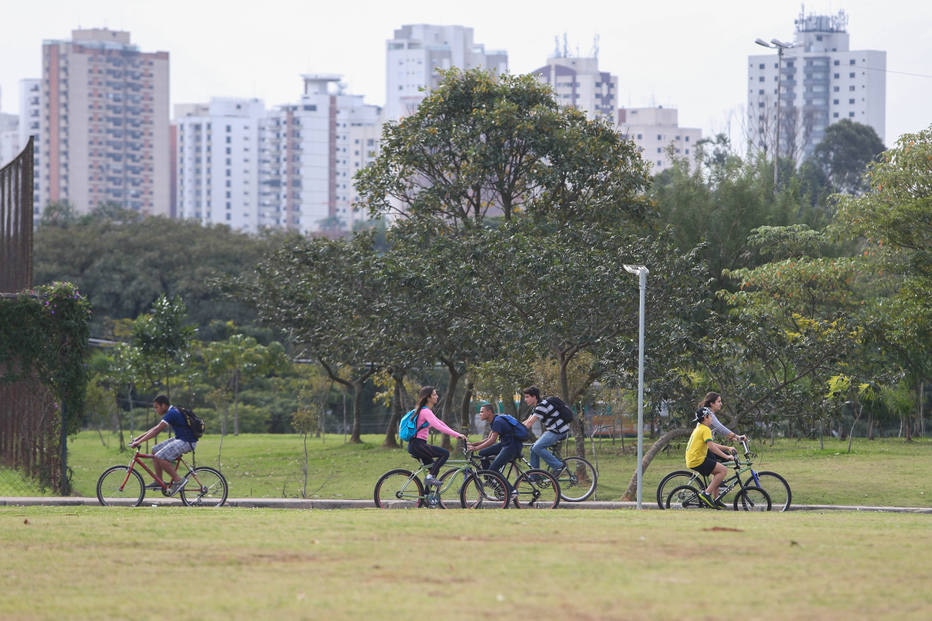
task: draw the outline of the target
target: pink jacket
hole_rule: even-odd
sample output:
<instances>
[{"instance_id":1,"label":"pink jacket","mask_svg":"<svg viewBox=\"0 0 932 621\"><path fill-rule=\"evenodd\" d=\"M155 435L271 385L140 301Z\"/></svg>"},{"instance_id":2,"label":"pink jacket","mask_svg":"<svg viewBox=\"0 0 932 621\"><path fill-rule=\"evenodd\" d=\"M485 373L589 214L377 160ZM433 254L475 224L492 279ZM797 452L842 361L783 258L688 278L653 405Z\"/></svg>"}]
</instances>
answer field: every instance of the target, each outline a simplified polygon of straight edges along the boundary
<instances>
[{"instance_id":1,"label":"pink jacket","mask_svg":"<svg viewBox=\"0 0 932 621\"><path fill-rule=\"evenodd\" d=\"M418 426L420 426L422 420L426 420L430 426L419 429L416 435L417 438L427 440L431 426L432 427L447 435L455 437L460 437L459 433L449 427L428 408L424 406L419 413Z\"/></svg>"}]
</instances>

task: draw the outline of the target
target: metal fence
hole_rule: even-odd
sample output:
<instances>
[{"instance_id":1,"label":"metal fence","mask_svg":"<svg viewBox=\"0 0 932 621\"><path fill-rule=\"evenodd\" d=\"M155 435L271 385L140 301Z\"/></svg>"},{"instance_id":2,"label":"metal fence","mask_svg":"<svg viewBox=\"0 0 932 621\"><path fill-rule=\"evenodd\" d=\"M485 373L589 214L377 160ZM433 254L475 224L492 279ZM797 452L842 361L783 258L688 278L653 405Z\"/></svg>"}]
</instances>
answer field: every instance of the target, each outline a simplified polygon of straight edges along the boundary
<instances>
[{"instance_id":1,"label":"metal fence","mask_svg":"<svg viewBox=\"0 0 932 621\"><path fill-rule=\"evenodd\" d=\"M0 495L19 496L44 488L58 492L69 489L61 474L60 413L50 392L38 379L10 381L6 376L17 364L17 360L8 360L0 366ZM0 169L0 302L32 287L33 209L33 141L31 137L24 150L12 161Z\"/></svg>"}]
</instances>

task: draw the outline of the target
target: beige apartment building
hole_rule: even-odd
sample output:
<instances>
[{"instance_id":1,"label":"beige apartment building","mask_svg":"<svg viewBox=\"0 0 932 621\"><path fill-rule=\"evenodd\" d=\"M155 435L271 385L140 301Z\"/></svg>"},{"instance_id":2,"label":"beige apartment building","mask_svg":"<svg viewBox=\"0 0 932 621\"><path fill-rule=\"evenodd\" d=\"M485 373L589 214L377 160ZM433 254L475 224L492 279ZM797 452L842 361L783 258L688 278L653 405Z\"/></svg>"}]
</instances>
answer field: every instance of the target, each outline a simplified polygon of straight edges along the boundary
<instances>
[{"instance_id":1,"label":"beige apartment building","mask_svg":"<svg viewBox=\"0 0 932 621\"><path fill-rule=\"evenodd\" d=\"M169 52L144 53L131 43L129 32L104 29L72 30L72 40L46 40L42 45L41 113L37 159L37 206L39 213L49 202L68 201L78 213L86 213L104 203L112 203L148 215L171 215L171 162L169 84Z\"/></svg>"}]
</instances>

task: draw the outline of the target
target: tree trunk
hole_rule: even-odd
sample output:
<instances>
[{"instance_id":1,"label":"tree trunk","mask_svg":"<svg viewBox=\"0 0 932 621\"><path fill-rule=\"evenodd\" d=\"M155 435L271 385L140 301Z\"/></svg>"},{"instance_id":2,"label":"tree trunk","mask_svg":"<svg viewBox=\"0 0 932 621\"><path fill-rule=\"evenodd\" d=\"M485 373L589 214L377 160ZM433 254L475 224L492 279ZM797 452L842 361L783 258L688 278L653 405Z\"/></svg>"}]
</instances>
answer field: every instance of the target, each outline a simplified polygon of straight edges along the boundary
<instances>
[{"instance_id":1,"label":"tree trunk","mask_svg":"<svg viewBox=\"0 0 932 621\"><path fill-rule=\"evenodd\" d=\"M642 459L642 474L647 471L649 465L654 457L670 443L674 438L689 436L693 430L688 428L677 428L666 433L656 440L644 455ZM637 489L637 469L635 469L628 486L621 498L622 501L630 501L636 499Z\"/></svg>"}]
</instances>

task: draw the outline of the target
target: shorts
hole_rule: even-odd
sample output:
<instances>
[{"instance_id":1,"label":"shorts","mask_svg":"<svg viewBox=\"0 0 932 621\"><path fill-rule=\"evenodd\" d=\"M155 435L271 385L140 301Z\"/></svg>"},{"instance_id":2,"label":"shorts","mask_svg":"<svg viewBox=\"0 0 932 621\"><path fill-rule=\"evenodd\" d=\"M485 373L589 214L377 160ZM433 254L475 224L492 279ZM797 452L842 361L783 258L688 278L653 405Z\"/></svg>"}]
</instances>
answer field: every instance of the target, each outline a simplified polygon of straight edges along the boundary
<instances>
[{"instance_id":1,"label":"shorts","mask_svg":"<svg viewBox=\"0 0 932 621\"><path fill-rule=\"evenodd\" d=\"M152 454L158 458L167 461L173 461L177 459L182 455L193 450L196 443L192 443L176 438L171 438L155 445L152 450Z\"/></svg>"},{"instance_id":2,"label":"shorts","mask_svg":"<svg viewBox=\"0 0 932 621\"><path fill-rule=\"evenodd\" d=\"M702 464L691 468L691 469L707 476L711 474L718 463L711 451L706 454L706 457Z\"/></svg>"}]
</instances>

